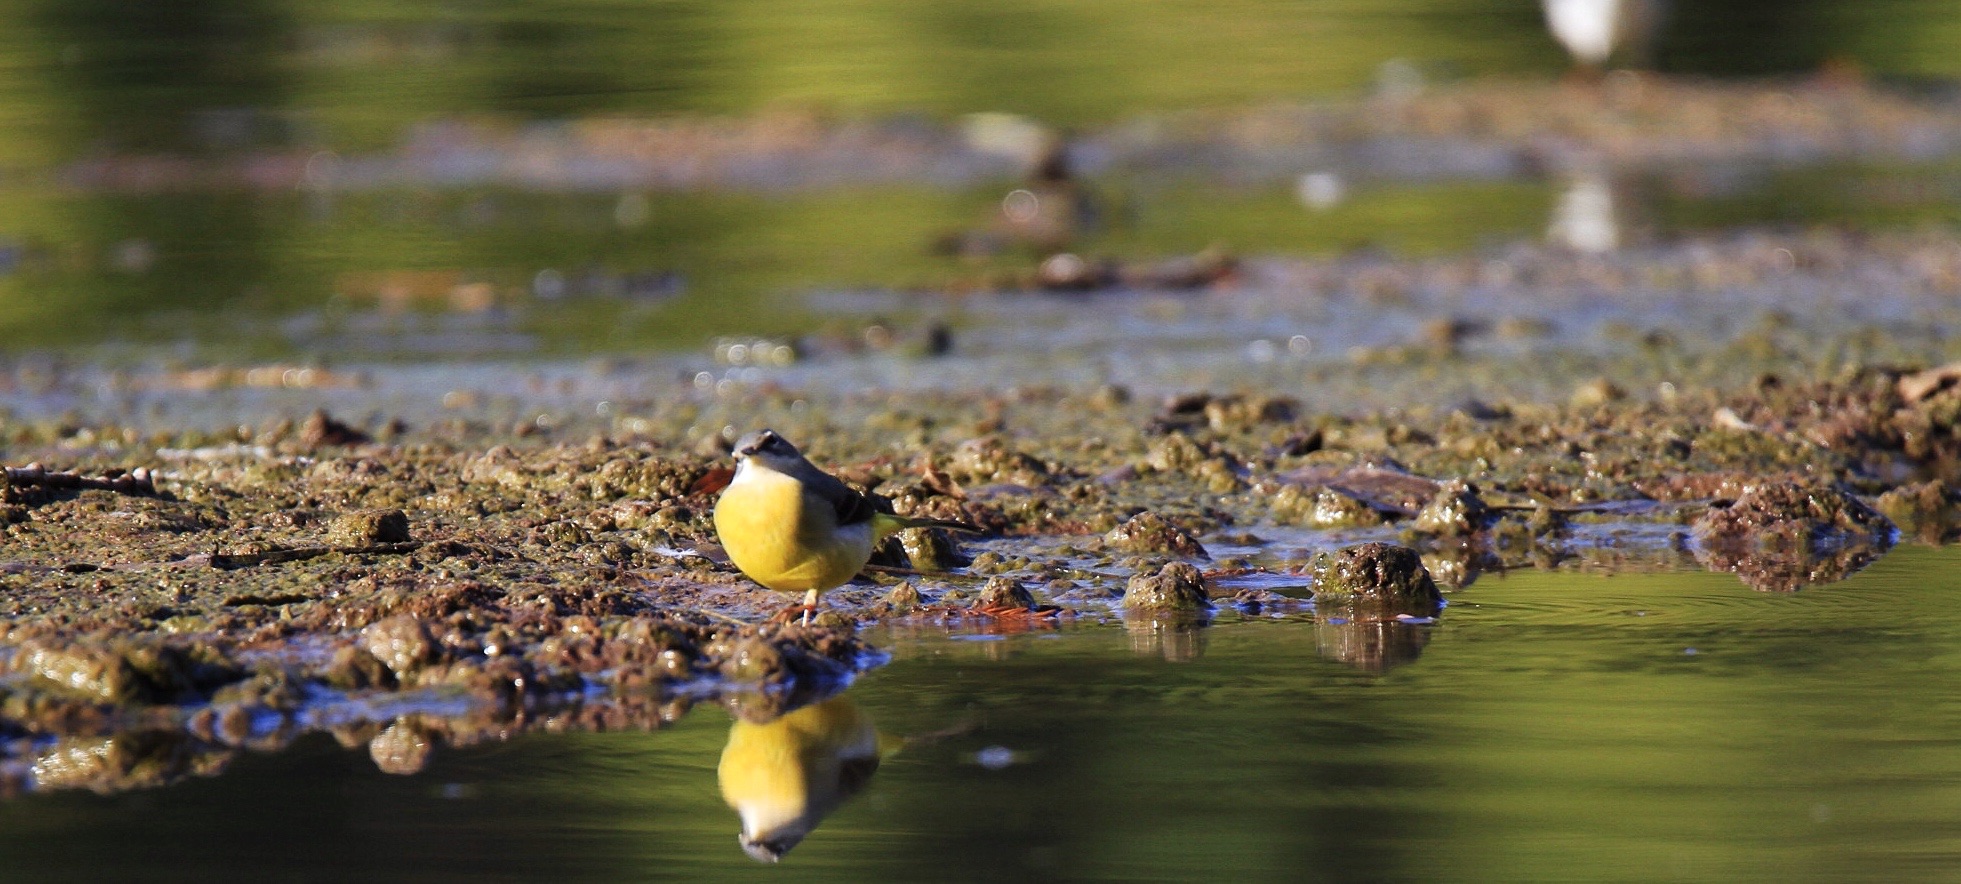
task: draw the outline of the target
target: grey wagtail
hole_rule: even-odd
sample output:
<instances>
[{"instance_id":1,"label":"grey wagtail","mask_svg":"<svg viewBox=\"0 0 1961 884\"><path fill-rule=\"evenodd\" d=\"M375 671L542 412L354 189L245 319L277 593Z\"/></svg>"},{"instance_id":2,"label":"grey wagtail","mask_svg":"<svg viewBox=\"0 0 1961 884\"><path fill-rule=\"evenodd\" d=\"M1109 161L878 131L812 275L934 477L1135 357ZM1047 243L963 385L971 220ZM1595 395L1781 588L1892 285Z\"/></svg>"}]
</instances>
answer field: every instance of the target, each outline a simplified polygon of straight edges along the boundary
<instances>
[{"instance_id":1,"label":"grey wagtail","mask_svg":"<svg viewBox=\"0 0 1961 884\"><path fill-rule=\"evenodd\" d=\"M809 462L792 444L771 430L765 429L741 437L733 451L738 463L734 476L717 501L714 513L716 532L729 557L743 573L765 587L782 592L803 591L806 623L821 593L850 581L865 566L878 542L899 530L918 527L944 528L973 532L979 529L961 522L903 517L877 510L871 500Z\"/></svg>"},{"instance_id":2,"label":"grey wagtail","mask_svg":"<svg viewBox=\"0 0 1961 884\"><path fill-rule=\"evenodd\" d=\"M723 799L740 814L742 825L740 841L745 852L759 861L776 863L830 814L864 786L885 758L903 747L905 740L878 733L869 717L852 700L839 696L789 713L765 724L736 720L717 768Z\"/></svg>"}]
</instances>

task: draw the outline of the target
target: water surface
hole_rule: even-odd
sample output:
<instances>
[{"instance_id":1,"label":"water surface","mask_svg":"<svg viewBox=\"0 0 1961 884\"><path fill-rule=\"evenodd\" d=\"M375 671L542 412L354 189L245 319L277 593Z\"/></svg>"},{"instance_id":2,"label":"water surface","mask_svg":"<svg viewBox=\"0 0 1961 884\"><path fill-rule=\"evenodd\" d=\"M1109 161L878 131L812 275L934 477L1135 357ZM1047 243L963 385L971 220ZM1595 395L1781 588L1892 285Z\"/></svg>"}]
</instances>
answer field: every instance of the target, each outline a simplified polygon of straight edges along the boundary
<instances>
[{"instance_id":1,"label":"water surface","mask_svg":"<svg viewBox=\"0 0 1961 884\"><path fill-rule=\"evenodd\" d=\"M897 748L867 784L782 860L783 870L807 879L1166 879L1573 880L1903 880L1945 876L1961 858L1961 773L1952 670L1961 657L1961 633L1942 612L1957 589L1953 551L1905 546L1849 580L1790 594L1753 593L1728 574L1511 572L1458 591L1427 637L1417 657L1382 671L1317 655L1329 627L1295 620L1220 622L1167 656L1164 643L1109 625L977 640L899 628L875 634L895 657L845 694ZM716 766L731 722L703 707L659 732L539 734L466 749L441 748L415 776L381 774L365 753L314 735L277 754L242 754L221 774L139 793L35 793L0 806L0 845L20 879L237 876L451 880L552 875L582 879L750 879L760 872L736 844L737 818L718 795Z\"/></svg>"}]
</instances>

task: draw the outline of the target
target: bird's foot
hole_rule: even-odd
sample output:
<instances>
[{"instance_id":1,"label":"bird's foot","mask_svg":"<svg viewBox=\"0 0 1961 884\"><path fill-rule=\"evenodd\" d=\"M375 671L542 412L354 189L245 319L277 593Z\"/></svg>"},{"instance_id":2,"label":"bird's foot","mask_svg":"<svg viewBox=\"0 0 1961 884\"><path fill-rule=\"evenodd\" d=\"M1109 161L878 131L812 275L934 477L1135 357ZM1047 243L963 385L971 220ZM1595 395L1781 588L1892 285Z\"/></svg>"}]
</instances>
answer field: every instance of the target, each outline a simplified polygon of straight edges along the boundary
<instances>
[{"instance_id":1,"label":"bird's foot","mask_svg":"<svg viewBox=\"0 0 1961 884\"><path fill-rule=\"evenodd\" d=\"M784 625L801 616L802 625L810 625L811 619L818 609L816 605L798 604L787 607L773 615L766 621L768 625Z\"/></svg>"}]
</instances>

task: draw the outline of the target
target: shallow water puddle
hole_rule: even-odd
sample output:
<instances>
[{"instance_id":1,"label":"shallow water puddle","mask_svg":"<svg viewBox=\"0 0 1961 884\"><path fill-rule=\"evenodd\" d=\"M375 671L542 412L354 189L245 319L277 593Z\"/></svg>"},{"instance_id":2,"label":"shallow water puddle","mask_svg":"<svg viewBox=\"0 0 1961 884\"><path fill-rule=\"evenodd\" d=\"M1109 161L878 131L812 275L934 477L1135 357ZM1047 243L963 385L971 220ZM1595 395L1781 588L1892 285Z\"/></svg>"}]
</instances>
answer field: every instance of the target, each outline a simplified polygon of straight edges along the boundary
<instances>
[{"instance_id":1,"label":"shallow water puddle","mask_svg":"<svg viewBox=\"0 0 1961 884\"><path fill-rule=\"evenodd\" d=\"M893 656L835 701L804 711L801 729L736 724L733 757L729 716L704 708L674 719L566 715L519 734L486 730L448 746L430 709L339 748L327 736L305 736L275 752L219 752L170 777L167 766L193 748L142 756L132 747L49 746L39 764L128 762L157 776L121 794L49 791L0 804L0 849L16 874L103 877L155 868L277 874L302 856L319 875L453 876L549 874L585 877L751 874L728 803L794 802L793 774L812 773L817 824L780 859L811 878L924 879L956 869L983 876L1216 878L1222 871L1402 879L1606 876L1823 880L1901 877L1955 857L1961 769L1953 735L1961 627L1938 615L1957 591L1956 550L1907 546L1842 582L1791 594L1755 593L1729 575L1686 571L1598 575L1567 570L1493 573L1455 594L1437 622L1356 634L1334 624L1224 617L1185 632L1086 623L974 643L921 623L877 628L869 636ZM806 766L775 764L757 746L793 749Z\"/></svg>"}]
</instances>

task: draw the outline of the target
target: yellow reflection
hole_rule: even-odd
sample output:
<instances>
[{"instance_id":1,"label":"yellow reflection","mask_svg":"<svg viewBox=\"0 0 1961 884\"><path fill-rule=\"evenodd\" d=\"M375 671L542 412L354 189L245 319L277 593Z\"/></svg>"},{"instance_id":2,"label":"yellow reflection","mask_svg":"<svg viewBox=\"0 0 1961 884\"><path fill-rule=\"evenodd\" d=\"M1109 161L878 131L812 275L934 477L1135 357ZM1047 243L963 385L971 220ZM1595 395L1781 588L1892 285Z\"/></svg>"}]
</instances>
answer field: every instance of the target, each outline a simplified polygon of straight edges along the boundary
<instances>
[{"instance_id":1,"label":"yellow reflection","mask_svg":"<svg viewBox=\"0 0 1961 884\"><path fill-rule=\"evenodd\" d=\"M741 815L740 843L750 856L762 862L777 862L815 828L819 822L864 787L878 767L882 756L898 748L899 741L881 737L867 714L852 701L842 696L799 709L764 724L735 720L719 764L718 775L724 800Z\"/></svg>"}]
</instances>

